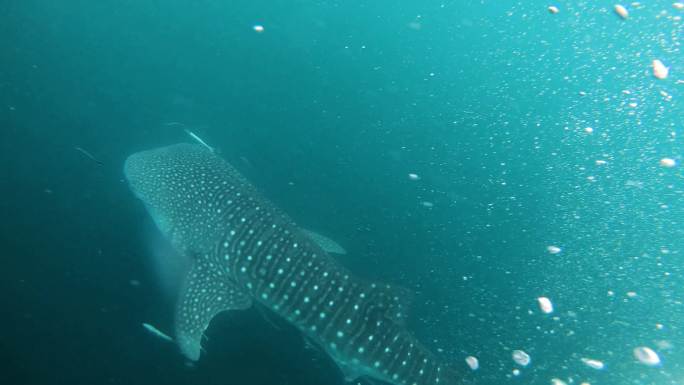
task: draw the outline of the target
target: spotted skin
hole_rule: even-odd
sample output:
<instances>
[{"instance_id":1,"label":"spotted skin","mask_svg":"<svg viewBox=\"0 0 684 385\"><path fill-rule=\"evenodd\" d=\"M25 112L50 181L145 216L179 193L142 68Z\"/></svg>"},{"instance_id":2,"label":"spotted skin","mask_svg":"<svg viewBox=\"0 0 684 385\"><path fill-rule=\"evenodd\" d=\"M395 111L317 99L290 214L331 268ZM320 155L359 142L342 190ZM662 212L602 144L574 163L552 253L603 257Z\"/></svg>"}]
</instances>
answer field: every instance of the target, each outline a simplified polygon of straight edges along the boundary
<instances>
[{"instance_id":1,"label":"spotted skin","mask_svg":"<svg viewBox=\"0 0 684 385\"><path fill-rule=\"evenodd\" d=\"M177 305L175 333L181 350L189 359L198 360L202 335L214 315L222 311L248 308L256 300L294 325L328 353L350 380L364 375L398 385L456 384L459 376L439 363L404 327L407 293L399 288L365 282L355 277L321 249L284 214L258 193L253 186L225 161L199 145L179 144L132 154L126 161L124 171L131 189L143 202L157 225L177 250L193 260Z\"/></svg>"}]
</instances>

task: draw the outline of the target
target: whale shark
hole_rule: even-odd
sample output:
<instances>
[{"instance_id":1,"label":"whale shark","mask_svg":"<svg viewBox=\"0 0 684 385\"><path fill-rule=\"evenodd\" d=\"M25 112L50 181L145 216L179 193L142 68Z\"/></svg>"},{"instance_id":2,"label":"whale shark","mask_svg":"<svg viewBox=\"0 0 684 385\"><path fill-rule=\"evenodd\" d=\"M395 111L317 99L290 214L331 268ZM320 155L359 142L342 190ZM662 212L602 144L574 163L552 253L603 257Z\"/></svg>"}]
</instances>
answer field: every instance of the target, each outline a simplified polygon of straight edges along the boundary
<instances>
[{"instance_id":1,"label":"whale shark","mask_svg":"<svg viewBox=\"0 0 684 385\"><path fill-rule=\"evenodd\" d=\"M364 376L396 385L451 385L463 382L463 374L442 363L405 327L411 293L402 287L367 281L352 274L314 241L308 232L298 227L291 218L268 200L230 164L214 152L202 145L182 143L131 154L125 161L124 173L132 193L142 201L153 221L175 250L190 261L176 304L174 326L175 340L182 354L193 362L200 358L202 337L214 316L221 312L247 309L257 302L293 325L331 357L341 370L347 381Z\"/></svg>"}]
</instances>

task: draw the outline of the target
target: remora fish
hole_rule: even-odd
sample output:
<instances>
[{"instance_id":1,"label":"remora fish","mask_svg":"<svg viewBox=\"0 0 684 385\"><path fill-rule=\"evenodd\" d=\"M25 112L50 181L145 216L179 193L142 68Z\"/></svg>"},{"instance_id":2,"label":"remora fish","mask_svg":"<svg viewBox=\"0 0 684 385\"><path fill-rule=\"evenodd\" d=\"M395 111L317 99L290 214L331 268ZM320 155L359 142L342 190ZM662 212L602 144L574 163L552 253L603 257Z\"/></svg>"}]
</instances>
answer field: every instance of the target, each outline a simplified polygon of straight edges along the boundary
<instances>
[{"instance_id":1,"label":"remora fish","mask_svg":"<svg viewBox=\"0 0 684 385\"><path fill-rule=\"evenodd\" d=\"M209 145L201 138L193 132L187 129L187 128L183 130L192 138L211 152L214 152L214 148Z\"/></svg>"},{"instance_id":2,"label":"remora fish","mask_svg":"<svg viewBox=\"0 0 684 385\"><path fill-rule=\"evenodd\" d=\"M173 342L173 339L169 336L154 326L148 323L142 323L142 326L148 331L157 337L170 342Z\"/></svg>"},{"instance_id":3,"label":"remora fish","mask_svg":"<svg viewBox=\"0 0 684 385\"><path fill-rule=\"evenodd\" d=\"M134 194L142 200L157 225L178 251L193 261L176 306L175 333L177 342L183 354L191 360L199 359L203 333L216 313L228 310L247 309L256 300L294 325L332 357L349 380L367 376L397 385L460 384L460 376L440 363L404 326L408 294L403 289L361 281L341 266L296 226L292 220L259 194L254 187L230 165L201 145L178 144L133 154L125 162L124 172Z\"/></svg>"},{"instance_id":4,"label":"remora fish","mask_svg":"<svg viewBox=\"0 0 684 385\"><path fill-rule=\"evenodd\" d=\"M73 148L94 162L99 165L103 165L103 164L100 160L96 158L88 151L80 147L77 146Z\"/></svg>"}]
</instances>

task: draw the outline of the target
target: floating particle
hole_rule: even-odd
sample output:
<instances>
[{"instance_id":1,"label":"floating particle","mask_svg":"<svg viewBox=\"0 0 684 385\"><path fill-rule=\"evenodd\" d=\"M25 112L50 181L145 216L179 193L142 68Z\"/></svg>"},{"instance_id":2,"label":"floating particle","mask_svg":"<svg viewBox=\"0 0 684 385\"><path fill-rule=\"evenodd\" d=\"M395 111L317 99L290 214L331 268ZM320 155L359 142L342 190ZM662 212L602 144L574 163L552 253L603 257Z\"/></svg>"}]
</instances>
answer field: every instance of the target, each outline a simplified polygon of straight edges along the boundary
<instances>
[{"instance_id":1,"label":"floating particle","mask_svg":"<svg viewBox=\"0 0 684 385\"><path fill-rule=\"evenodd\" d=\"M512 370L512 374L515 376L519 376L520 374L520 370L516 368Z\"/></svg>"},{"instance_id":2,"label":"floating particle","mask_svg":"<svg viewBox=\"0 0 684 385\"><path fill-rule=\"evenodd\" d=\"M628 105L630 106L628 107L635 108L638 106L637 102L631 102Z\"/></svg>"},{"instance_id":3,"label":"floating particle","mask_svg":"<svg viewBox=\"0 0 684 385\"><path fill-rule=\"evenodd\" d=\"M596 160L595 163L598 166L606 165L608 163L604 160L598 159L600 160Z\"/></svg>"},{"instance_id":4,"label":"floating particle","mask_svg":"<svg viewBox=\"0 0 684 385\"><path fill-rule=\"evenodd\" d=\"M410 180L419 180L421 179L420 176L414 173L409 173L408 176Z\"/></svg>"},{"instance_id":5,"label":"floating particle","mask_svg":"<svg viewBox=\"0 0 684 385\"><path fill-rule=\"evenodd\" d=\"M525 352L521 350L513 350L512 355L513 361L522 366L526 366L530 364L531 360L530 356Z\"/></svg>"},{"instance_id":6,"label":"floating particle","mask_svg":"<svg viewBox=\"0 0 684 385\"><path fill-rule=\"evenodd\" d=\"M622 5L618 4L617 3L614 7L614 12L623 19L627 19L629 15L629 13L627 9Z\"/></svg>"},{"instance_id":7,"label":"floating particle","mask_svg":"<svg viewBox=\"0 0 684 385\"><path fill-rule=\"evenodd\" d=\"M656 366L660 364L660 359L656 352L645 346L642 346L634 348L633 353L635 358L642 363L649 366Z\"/></svg>"},{"instance_id":8,"label":"floating particle","mask_svg":"<svg viewBox=\"0 0 684 385\"><path fill-rule=\"evenodd\" d=\"M258 24L253 26L253 30L258 33L260 33L264 31L264 29L263 25Z\"/></svg>"},{"instance_id":9,"label":"floating particle","mask_svg":"<svg viewBox=\"0 0 684 385\"><path fill-rule=\"evenodd\" d=\"M431 202L427 201L421 201L420 204L424 207L429 208L433 208L434 206L435 205Z\"/></svg>"},{"instance_id":10,"label":"floating particle","mask_svg":"<svg viewBox=\"0 0 684 385\"><path fill-rule=\"evenodd\" d=\"M633 298L637 296L637 293L633 291L630 291L626 293L627 296L631 298Z\"/></svg>"},{"instance_id":11,"label":"floating particle","mask_svg":"<svg viewBox=\"0 0 684 385\"><path fill-rule=\"evenodd\" d=\"M546 297L539 297L538 299L537 297L538 304L541 311L546 314L549 314L553 312L553 305L550 299Z\"/></svg>"},{"instance_id":12,"label":"floating particle","mask_svg":"<svg viewBox=\"0 0 684 385\"><path fill-rule=\"evenodd\" d=\"M414 21L407 24L410 29L416 30L420 30L422 26L420 22Z\"/></svg>"},{"instance_id":13,"label":"floating particle","mask_svg":"<svg viewBox=\"0 0 684 385\"><path fill-rule=\"evenodd\" d=\"M641 189L642 188L644 183L642 181L628 180L625 182L625 186L637 188Z\"/></svg>"},{"instance_id":14,"label":"floating particle","mask_svg":"<svg viewBox=\"0 0 684 385\"><path fill-rule=\"evenodd\" d=\"M671 168L675 166L676 165L676 161L674 159L670 158L662 158L659 162L660 166L662 167Z\"/></svg>"},{"instance_id":15,"label":"floating particle","mask_svg":"<svg viewBox=\"0 0 684 385\"><path fill-rule=\"evenodd\" d=\"M653 72L654 77L658 79L665 79L668 77L669 71L669 67L666 67L660 60L656 59L655 58L652 62Z\"/></svg>"},{"instance_id":16,"label":"floating particle","mask_svg":"<svg viewBox=\"0 0 684 385\"><path fill-rule=\"evenodd\" d=\"M662 330L664 329L664 325L659 323L658 322L655 326L657 330Z\"/></svg>"},{"instance_id":17,"label":"floating particle","mask_svg":"<svg viewBox=\"0 0 684 385\"><path fill-rule=\"evenodd\" d=\"M589 134L593 133L594 129L591 127L587 127L583 130L588 134Z\"/></svg>"},{"instance_id":18,"label":"floating particle","mask_svg":"<svg viewBox=\"0 0 684 385\"><path fill-rule=\"evenodd\" d=\"M559 12L559 8L557 6L553 6L553 5L547 8L550 13L553 14L557 14Z\"/></svg>"},{"instance_id":19,"label":"floating particle","mask_svg":"<svg viewBox=\"0 0 684 385\"><path fill-rule=\"evenodd\" d=\"M465 360L467 364L470 368L472 370L477 370L479 367L479 362L477 358L473 356L467 356Z\"/></svg>"},{"instance_id":20,"label":"floating particle","mask_svg":"<svg viewBox=\"0 0 684 385\"><path fill-rule=\"evenodd\" d=\"M603 362L599 360L588 358L581 358L581 361L587 366L594 369L600 370L604 368L605 366Z\"/></svg>"},{"instance_id":21,"label":"floating particle","mask_svg":"<svg viewBox=\"0 0 684 385\"><path fill-rule=\"evenodd\" d=\"M560 379L556 378L552 378L551 380L551 384L554 385L567 385L566 382Z\"/></svg>"},{"instance_id":22,"label":"floating particle","mask_svg":"<svg viewBox=\"0 0 684 385\"><path fill-rule=\"evenodd\" d=\"M673 7L678 10L684 10L684 3L680 2L676 2L672 4Z\"/></svg>"},{"instance_id":23,"label":"floating particle","mask_svg":"<svg viewBox=\"0 0 684 385\"><path fill-rule=\"evenodd\" d=\"M549 252L551 254L557 254L561 252L563 250L559 247L554 245L550 245L546 247L548 253Z\"/></svg>"},{"instance_id":24,"label":"floating particle","mask_svg":"<svg viewBox=\"0 0 684 385\"><path fill-rule=\"evenodd\" d=\"M582 96L586 96L587 93L584 91L579 91L579 95Z\"/></svg>"},{"instance_id":25,"label":"floating particle","mask_svg":"<svg viewBox=\"0 0 684 385\"><path fill-rule=\"evenodd\" d=\"M665 340L659 340L655 342L659 350L669 350L673 348L673 344L669 341Z\"/></svg>"}]
</instances>

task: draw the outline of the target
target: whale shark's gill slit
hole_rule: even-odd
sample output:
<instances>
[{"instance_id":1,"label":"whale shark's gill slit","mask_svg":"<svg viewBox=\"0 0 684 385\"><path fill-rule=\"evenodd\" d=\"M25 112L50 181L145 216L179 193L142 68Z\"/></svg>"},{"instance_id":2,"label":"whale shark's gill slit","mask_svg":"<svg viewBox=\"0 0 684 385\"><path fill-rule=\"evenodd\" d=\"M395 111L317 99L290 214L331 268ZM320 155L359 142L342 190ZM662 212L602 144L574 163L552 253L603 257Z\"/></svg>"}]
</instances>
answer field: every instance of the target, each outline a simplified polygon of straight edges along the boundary
<instances>
[{"instance_id":1,"label":"whale shark's gill slit","mask_svg":"<svg viewBox=\"0 0 684 385\"><path fill-rule=\"evenodd\" d=\"M312 239L312 235L297 227L291 219L258 193L254 187L231 166L211 151L199 145L179 144L133 154L127 159L124 170L131 189L145 204L159 227L177 251L189 259L190 265L176 307L175 340L186 357L196 361L201 353L202 336L214 316L219 312L246 308L256 301L296 327L333 359L349 380L364 376L398 385L454 385L460 377L438 364L432 353L417 341L404 325L411 296L405 289L366 282L357 278L335 260ZM314 235L320 243L333 244Z\"/></svg>"}]
</instances>

